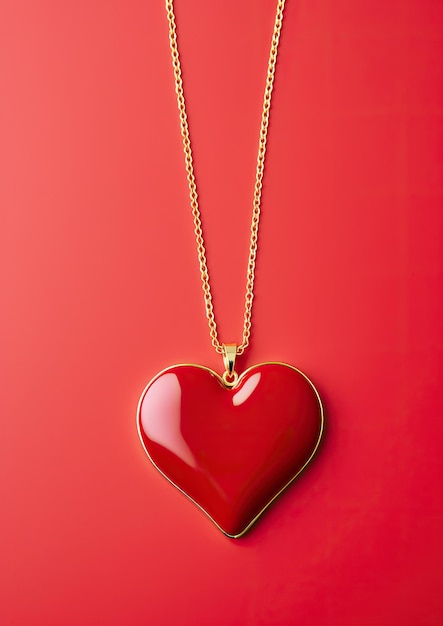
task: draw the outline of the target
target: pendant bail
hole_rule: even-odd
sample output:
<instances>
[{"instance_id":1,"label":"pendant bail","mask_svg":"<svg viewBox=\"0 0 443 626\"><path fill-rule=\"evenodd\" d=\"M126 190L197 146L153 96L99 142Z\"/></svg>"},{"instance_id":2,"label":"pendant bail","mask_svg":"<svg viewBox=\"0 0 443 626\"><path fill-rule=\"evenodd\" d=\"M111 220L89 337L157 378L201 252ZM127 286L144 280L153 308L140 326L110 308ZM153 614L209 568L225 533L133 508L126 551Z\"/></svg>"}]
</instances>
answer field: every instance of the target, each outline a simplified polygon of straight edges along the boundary
<instances>
[{"instance_id":1,"label":"pendant bail","mask_svg":"<svg viewBox=\"0 0 443 626\"><path fill-rule=\"evenodd\" d=\"M223 350L223 359L226 372L229 377L233 376L235 372L235 364L237 353L237 344L233 343L228 344L222 344Z\"/></svg>"},{"instance_id":2,"label":"pendant bail","mask_svg":"<svg viewBox=\"0 0 443 626\"><path fill-rule=\"evenodd\" d=\"M227 388L234 388L238 381L238 375L235 371L235 364L237 353L237 346L234 342L233 344L222 344L222 348L223 350L222 354L225 367L225 371L222 376L223 382Z\"/></svg>"}]
</instances>

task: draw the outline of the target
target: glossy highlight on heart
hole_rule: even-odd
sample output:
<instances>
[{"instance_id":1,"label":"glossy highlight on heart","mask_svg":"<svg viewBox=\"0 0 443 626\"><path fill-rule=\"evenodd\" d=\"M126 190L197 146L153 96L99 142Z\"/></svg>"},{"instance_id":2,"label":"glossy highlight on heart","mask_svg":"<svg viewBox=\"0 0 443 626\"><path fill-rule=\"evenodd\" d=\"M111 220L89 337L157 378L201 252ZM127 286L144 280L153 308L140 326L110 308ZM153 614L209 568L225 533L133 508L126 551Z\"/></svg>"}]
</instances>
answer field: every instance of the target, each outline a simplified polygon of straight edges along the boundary
<instances>
[{"instance_id":1,"label":"glossy highlight on heart","mask_svg":"<svg viewBox=\"0 0 443 626\"><path fill-rule=\"evenodd\" d=\"M323 431L324 420L322 404L317 391L309 379L297 369L284 363L265 363L250 368L240 376L235 386L227 388L219 375L206 367L195 365L177 365L164 370L152 379L143 392L138 405L137 421L140 438L147 454L155 467L176 487L204 511L223 533L234 538L242 536L275 499L309 463L318 447Z\"/></svg>"}]
</instances>

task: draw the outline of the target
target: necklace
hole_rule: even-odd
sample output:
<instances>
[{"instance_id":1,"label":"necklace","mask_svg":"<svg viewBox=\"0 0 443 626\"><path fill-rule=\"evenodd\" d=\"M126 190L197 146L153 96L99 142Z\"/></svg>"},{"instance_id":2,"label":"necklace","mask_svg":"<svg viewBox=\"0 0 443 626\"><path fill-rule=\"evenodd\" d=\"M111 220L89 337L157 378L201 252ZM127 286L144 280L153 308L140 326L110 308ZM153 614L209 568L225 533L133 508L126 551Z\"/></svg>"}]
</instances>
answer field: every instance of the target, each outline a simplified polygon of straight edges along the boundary
<instances>
[{"instance_id":1,"label":"necklace","mask_svg":"<svg viewBox=\"0 0 443 626\"><path fill-rule=\"evenodd\" d=\"M220 342L214 313L194 170L177 39L173 0L166 0L170 45L189 191L206 312L212 345L223 358L224 370L221 375L202 365L182 364L170 367L157 374L144 389L138 405L137 422L140 439L149 458L157 470L204 512L226 536L237 538L244 534L269 506L305 468L316 452L322 435L324 420L321 400L313 384L301 371L286 363L268 362L251 367L239 375L236 370L236 359L249 346L262 186L271 100L285 0L278 0L270 51L264 96L255 182L242 340L240 344Z\"/></svg>"}]
</instances>

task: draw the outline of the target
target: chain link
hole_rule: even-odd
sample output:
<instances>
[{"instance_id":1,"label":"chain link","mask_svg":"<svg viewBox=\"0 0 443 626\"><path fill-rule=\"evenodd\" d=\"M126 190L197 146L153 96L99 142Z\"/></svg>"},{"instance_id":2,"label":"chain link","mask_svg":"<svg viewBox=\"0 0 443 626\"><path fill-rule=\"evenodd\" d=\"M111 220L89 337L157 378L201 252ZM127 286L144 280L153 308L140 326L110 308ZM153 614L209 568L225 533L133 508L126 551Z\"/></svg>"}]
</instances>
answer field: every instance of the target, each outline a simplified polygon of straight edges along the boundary
<instances>
[{"instance_id":1,"label":"chain link","mask_svg":"<svg viewBox=\"0 0 443 626\"><path fill-rule=\"evenodd\" d=\"M173 0L165 0L169 29L169 38L180 122L191 207L192 211L202 286L204 294L206 311L212 344L218 354L223 354L223 345L218 338L208 271L196 182L194 172L192 153L185 101L180 60L177 41L176 24ZM285 0L278 0L270 51L264 95L256 170L256 177L254 189L250 244L246 286L244 320L243 335L241 344L237 346L237 355L241 355L249 344L251 329L251 320L254 291L255 268L257 252L261 200L269 118L280 34L282 25Z\"/></svg>"}]
</instances>

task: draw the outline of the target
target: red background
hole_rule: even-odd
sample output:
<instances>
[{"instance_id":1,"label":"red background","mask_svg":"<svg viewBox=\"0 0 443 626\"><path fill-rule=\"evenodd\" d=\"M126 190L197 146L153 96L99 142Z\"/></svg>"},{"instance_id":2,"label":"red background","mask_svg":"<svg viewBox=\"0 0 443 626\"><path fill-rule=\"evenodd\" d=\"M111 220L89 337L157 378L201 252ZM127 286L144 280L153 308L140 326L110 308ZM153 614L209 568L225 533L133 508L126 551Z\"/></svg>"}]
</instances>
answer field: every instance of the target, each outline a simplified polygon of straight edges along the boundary
<instances>
[{"instance_id":1,"label":"red background","mask_svg":"<svg viewBox=\"0 0 443 626\"><path fill-rule=\"evenodd\" d=\"M1 198L1 449L0 622L2 626L276 624L417 626L441 624L442 496L441 416L442 274L443 5L436 0L368 1L288 1L274 94L264 192L252 344L241 367L265 360L284 360L304 370L317 384L327 407L328 435L316 461L245 539L230 541L152 469L139 442L134 421L138 395L158 370L177 362L197 362L221 370L221 361L209 345L195 250L162 2L5 0L1 12ZM241 329L248 234L262 93L275 0L177 1L177 15L190 123L216 310L222 341L238 341Z\"/></svg>"}]
</instances>

